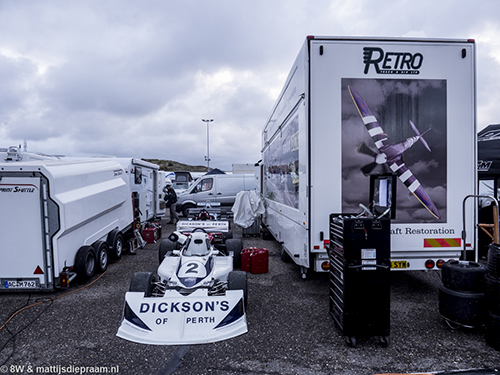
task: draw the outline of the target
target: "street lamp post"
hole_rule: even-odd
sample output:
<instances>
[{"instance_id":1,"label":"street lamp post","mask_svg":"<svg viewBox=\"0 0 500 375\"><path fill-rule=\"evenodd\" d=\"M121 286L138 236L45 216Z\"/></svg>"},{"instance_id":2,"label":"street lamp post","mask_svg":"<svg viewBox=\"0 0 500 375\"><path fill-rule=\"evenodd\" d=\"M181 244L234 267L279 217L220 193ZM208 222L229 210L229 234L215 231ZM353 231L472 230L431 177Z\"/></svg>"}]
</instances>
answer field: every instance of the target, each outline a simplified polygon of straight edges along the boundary
<instances>
[{"instance_id":1,"label":"street lamp post","mask_svg":"<svg viewBox=\"0 0 500 375\"><path fill-rule=\"evenodd\" d=\"M210 161L209 148L209 123L215 121L212 119L202 119L202 121L206 123L207 127L207 154L206 158L207 164L207 172L209 172L210 171L209 166Z\"/></svg>"}]
</instances>

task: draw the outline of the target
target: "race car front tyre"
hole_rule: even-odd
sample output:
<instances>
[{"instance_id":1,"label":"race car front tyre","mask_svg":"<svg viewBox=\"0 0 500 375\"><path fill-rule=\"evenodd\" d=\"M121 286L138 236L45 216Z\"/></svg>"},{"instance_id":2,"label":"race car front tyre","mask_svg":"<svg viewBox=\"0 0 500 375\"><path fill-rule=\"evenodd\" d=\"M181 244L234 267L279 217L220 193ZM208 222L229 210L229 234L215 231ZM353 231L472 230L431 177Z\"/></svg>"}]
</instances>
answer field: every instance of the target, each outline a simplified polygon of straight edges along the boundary
<instances>
[{"instance_id":1,"label":"race car front tyre","mask_svg":"<svg viewBox=\"0 0 500 375\"><path fill-rule=\"evenodd\" d=\"M228 239L226 242L226 250L228 254L232 252L233 254L233 264L234 268L241 268L241 252L243 248L242 240L240 239Z\"/></svg>"},{"instance_id":2,"label":"race car front tyre","mask_svg":"<svg viewBox=\"0 0 500 375\"><path fill-rule=\"evenodd\" d=\"M132 278L130 283L129 292L144 292L144 297L150 297L153 289L153 282L156 276L151 272L136 272Z\"/></svg>"},{"instance_id":3,"label":"race car front tyre","mask_svg":"<svg viewBox=\"0 0 500 375\"><path fill-rule=\"evenodd\" d=\"M244 299L244 303L245 307L247 306L248 294L247 280L247 276L246 272L242 271L233 271L228 274L228 289L231 290L243 290Z\"/></svg>"}]
</instances>

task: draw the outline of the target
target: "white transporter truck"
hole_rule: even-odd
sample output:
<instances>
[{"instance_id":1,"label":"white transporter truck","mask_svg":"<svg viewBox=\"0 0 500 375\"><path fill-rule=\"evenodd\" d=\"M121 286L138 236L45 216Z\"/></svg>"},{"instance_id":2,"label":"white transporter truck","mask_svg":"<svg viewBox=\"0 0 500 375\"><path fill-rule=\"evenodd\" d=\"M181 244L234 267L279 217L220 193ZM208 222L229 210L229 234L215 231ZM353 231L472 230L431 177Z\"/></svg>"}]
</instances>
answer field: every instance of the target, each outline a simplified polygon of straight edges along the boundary
<instances>
[{"instance_id":1,"label":"white transporter truck","mask_svg":"<svg viewBox=\"0 0 500 375\"><path fill-rule=\"evenodd\" d=\"M444 261L460 258L462 250L473 250L476 242L474 201L466 199L464 227L462 205L465 197L476 193L475 45L473 40L438 40L308 37L301 49L263 131L262 138L261 188L267 209L262 222L283 246L283 255L291 257L303 270L326 271L328 267L329 214L360 213L360 203L381 214L381 207L391 207L391 260L393 269L422 270L437 267ZM377 189L386 185L375 182L384 180L398 189ZM467 237L461 236L464 228Z\"/></svg>"},{"instance_id":2,"label":"white transporter truck","mask_svg":"<svg viewBox=\"0 0 500 375\"><path fill-rule=\"evenodd\" d=\"M4 163L0 163L0 226L2 233L0 237L0 291L48 291L67 286L78 276L82 281L92 276L95 271L105 271L109 257L119 258L124 248L124 235L131 236L133 229L133 210L131 194L125 171L115 159L75 160L51 160Z\"/></svg>"}]
</instances>

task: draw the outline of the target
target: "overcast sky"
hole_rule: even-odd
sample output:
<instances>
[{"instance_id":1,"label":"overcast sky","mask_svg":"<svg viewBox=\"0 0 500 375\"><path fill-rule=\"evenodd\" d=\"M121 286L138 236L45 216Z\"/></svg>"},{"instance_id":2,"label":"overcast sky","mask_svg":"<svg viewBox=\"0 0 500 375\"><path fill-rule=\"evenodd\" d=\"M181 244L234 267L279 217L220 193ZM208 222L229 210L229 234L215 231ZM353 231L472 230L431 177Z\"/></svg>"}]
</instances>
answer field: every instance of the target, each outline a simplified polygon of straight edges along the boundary
<instances>
[{"instance_id":1,"label":"overcast sky","mask_svg":"<svg viewBox=\"0 0 500 375\"><path fill-rule=\"evenodd\" d=\"M475 39L477 48L478 130L492 123L499 123L500 79L500 1L496 0L410 0L341 0L192 0L132 1L126 0L88 1L0 0L0 148L28 142L28 150L69 156L108 155L168 159L195 165L206 165L207 127L201 119L214 119L210 126L210 166L230 171L232 163L254 163L260 159L261 131L306 35L331 36L411 37Z\"/></svg>"}]
</instances>

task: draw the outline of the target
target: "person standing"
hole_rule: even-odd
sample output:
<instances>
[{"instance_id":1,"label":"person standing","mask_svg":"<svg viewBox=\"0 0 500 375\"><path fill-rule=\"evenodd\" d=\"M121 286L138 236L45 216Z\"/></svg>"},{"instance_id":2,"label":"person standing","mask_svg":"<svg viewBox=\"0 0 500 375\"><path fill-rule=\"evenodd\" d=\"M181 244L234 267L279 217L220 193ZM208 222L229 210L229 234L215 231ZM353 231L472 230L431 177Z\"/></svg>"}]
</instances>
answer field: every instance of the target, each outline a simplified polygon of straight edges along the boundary
<instances>
[{"instance_id":1,"label":"person standing","mask_svg":"<svg viewBox=\"0 0 500 375\"><path fill-rule=\"evenodd\" d=\"M176 224L179 220L179 218L176 209L177 196L174 189L172 188L171 184L167 183L166 188L166 194L164 198L166 205L170 210L170 222L167 224Z\"/></svg>"}]
</instances>

